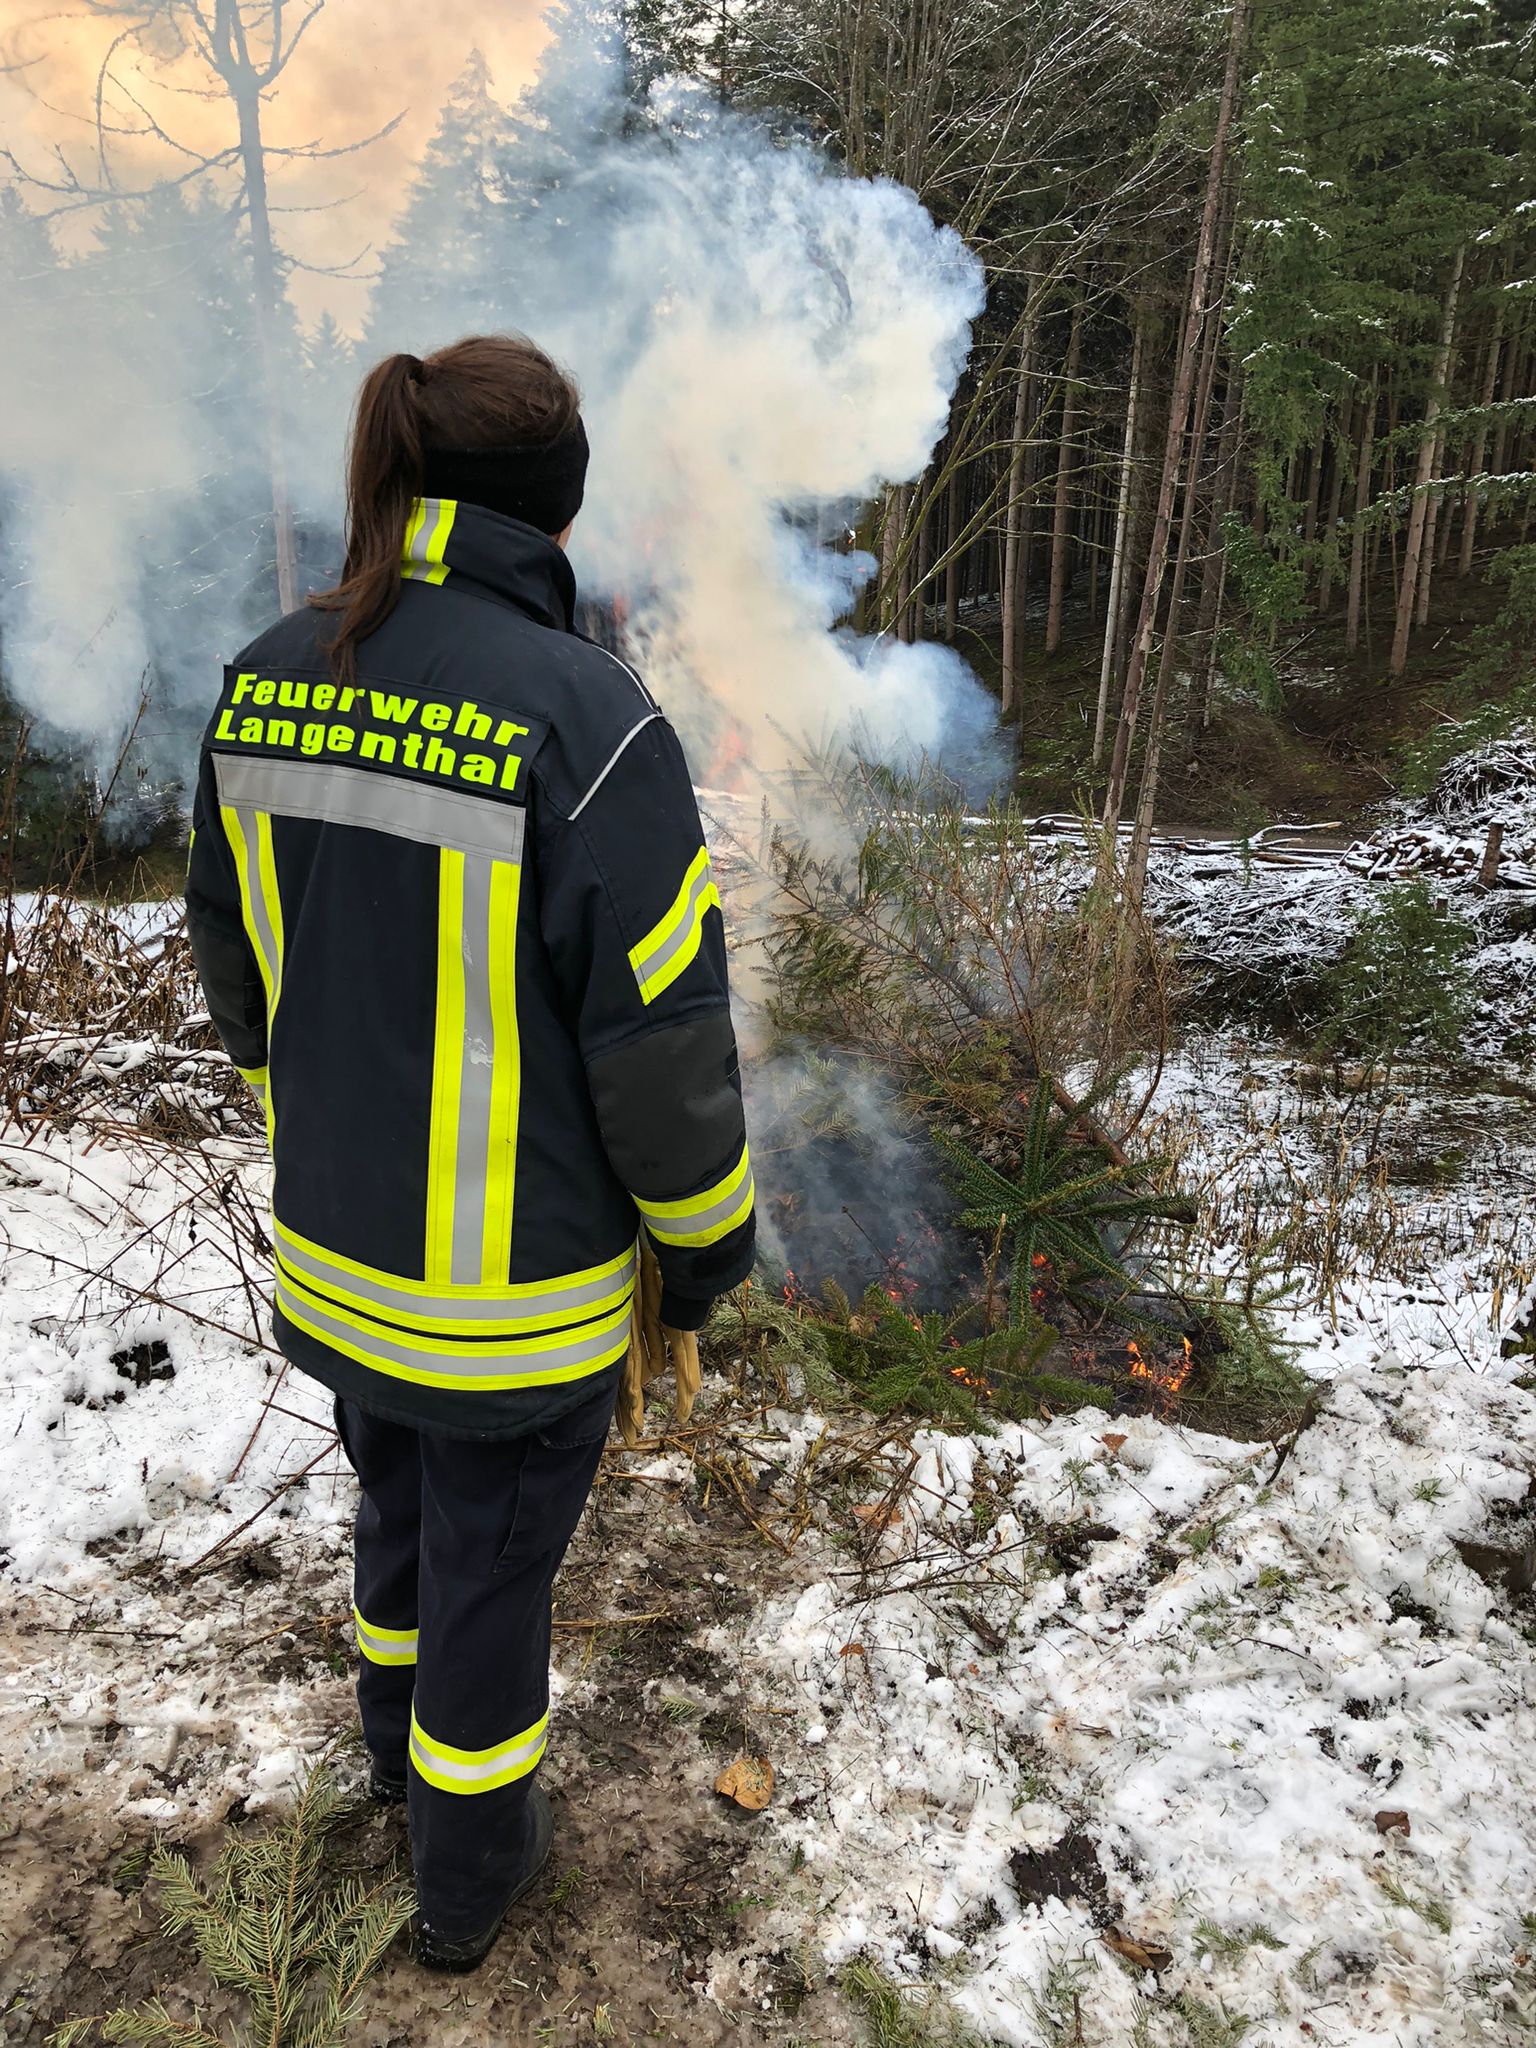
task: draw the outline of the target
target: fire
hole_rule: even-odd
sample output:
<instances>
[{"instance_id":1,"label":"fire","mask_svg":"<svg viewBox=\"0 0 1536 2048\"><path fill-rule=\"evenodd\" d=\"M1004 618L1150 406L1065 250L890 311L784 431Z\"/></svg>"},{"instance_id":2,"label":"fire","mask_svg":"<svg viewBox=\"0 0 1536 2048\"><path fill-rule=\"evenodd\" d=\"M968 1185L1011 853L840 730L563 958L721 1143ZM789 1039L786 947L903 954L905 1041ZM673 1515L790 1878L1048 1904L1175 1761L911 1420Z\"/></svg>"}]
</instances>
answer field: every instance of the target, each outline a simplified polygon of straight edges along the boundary
<instances>
[{"instance_id":1,"label":"fire","mask_svg":"<svg viewBox=\"0 0 1536 2048\"><path fill-rule=\"evenodd\" d=\"M1183 1362L1179 1368L1161 1367L1147 1360L1136 1340L1129 1340L1127 1347L1128 1369L1131 1377L1151 1382L1166 1398L1176 1397L1189 1379L1194 1363L1191 1342L1186 1335L1181 1340L1183 1348Z\"/></svg>"},{"instance_id":2,"label":"fire","mask_svg":"<svg viewBox=\"0 0 1536 2048\"><path fill-rule=\"evenodd\" d=\"M990 1397L993 1392L992 1384L979 1374L975 1374L960 1366L948 1368L949 1376L984 1398Z\"/></svg>"}]
</instances>

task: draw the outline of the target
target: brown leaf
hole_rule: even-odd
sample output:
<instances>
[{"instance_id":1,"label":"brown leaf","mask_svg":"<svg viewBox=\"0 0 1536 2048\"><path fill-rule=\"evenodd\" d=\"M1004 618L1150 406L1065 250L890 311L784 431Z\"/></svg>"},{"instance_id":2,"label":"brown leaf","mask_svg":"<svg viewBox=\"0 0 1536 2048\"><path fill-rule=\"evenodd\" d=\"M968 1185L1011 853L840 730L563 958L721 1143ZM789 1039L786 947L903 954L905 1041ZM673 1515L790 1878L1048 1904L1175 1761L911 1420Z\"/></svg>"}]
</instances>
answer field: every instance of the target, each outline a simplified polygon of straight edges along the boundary
<instances>
[{"instance_id":1,"label":"brown leaf","mask_svg":"<svg viewBox=\"0 0 1536 2048\"><path fill-rule=\"evenodd\" d=\"M1411 1824L1409 1815L1406 1811L1398 1809L1383 1809L1374 1814L1374 1823L1379 1834L1397 1832L1407 1835L1411 1834Z\"/></svg>"},{"instance_id":2,"label":"brown leaf","mask_svg":"<svg viewBox=\"0 0 1536 2048\"><path fill-rule=\"evenodd\" d=\"M1125 1434L1112 1432L1103 1434L1101 1441L1112 1455L1117 1454L1128 1440Z\"/></svg>"},{"instance_id":3,"label":"brown leaf","mask_svg":"<svg viewBox=\"0 0 1536 2048\"><path fill-rule=\"evenodd\" d=\"M880 1503L855 1505L852 1511L854 1517L872 1528L883 1529L890 1527L897 1515L896 1507L888 1503Z\"/></svg>"},{"instance_id":4,"label":"brown leaf","mask_svg":"<svg viewBox=\"0 0 1536 2048\"><path fill-rule=\"evenodd\" d=\"M857 1641L852 1641L840 1647L839 1656L843 1658L847 1658L855 1656L866 1657L867 1653L864 1645Z\"/></svg>"},{"instance_id":5,"label":"brown leaf","mask_svg":"<svg viewBox=\"0 0 1536 2048\"><path fill-rule=\"evenodd\" d=\"M738 1757L723 1770L715 1782L714 1790L749 1811L760 1811L768 1805L773 1793L774 1777L771 1765L765 1758Z\"/></svg>"},{"instance_id":6,"label":"brown leaf","mask_svg":"<svg viewBox=\"0 0 1536 2048\"><path fill-rule=\"evenodd\" d=\"M1168 1968L1173 1959L1171 1951L1153 1942L1144 1942L1128 1935L1112 1926L1103 1933L1102 1940L1111 1950L1137 1968L1157 1973Z\"/></svg>"}]
</instances>

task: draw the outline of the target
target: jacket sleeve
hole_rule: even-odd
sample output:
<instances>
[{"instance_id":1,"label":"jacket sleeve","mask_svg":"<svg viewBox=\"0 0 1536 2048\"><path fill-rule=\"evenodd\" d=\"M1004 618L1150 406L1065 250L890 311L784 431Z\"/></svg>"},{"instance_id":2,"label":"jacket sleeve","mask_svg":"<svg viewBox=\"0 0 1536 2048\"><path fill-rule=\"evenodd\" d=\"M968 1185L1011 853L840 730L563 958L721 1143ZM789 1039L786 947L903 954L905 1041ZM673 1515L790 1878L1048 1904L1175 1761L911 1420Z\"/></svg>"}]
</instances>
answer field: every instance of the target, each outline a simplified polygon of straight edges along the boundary
<instances>
[{"instance_id":1,"label":"jacket sleeve","mask_svg":"<svg viewBox=\"0 0 1536 2048\"><path fill-rule=\"evenodd\" d=\"M545 794L537 843L542 931L580 1047L605 1149L619 1179L636 1202L660 1264L663 1282L662 1320L674 1328L698 1328L715 1296L741 1283L751 1272L755 1250L754 1191L745 1130L737 1049L730 1014L723 918L685 759L672 728L658 714L637 730L597 783L565 814Z\"/></svg>"},{"instance_id":2,"label":"jacket sleeve","mask_svg":"<svg viewBox=\"0 0 1536 2048\"><path fill-rule=\"evenodd\" d=\"M188 930L199 979L212 1021L234 1065L264 1100L267 1080L267 1006L257 958L245 926L237 867L218 804L211 757L204 752L194 804L186 895Z\"/></svg>"}]
</instances>

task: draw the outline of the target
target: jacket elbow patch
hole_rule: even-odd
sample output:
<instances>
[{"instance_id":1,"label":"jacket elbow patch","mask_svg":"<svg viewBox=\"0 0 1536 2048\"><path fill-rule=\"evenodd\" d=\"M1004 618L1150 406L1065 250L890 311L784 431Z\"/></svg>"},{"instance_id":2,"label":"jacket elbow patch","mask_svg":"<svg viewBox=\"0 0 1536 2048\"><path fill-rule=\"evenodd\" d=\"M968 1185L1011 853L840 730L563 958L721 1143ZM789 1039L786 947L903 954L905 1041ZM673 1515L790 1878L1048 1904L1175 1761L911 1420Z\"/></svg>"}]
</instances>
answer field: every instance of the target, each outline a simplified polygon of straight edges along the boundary
<instances>
[{"instance_id":1,"label":"jacket elbow patch","mask_svg":"<svg viewBox=\"0 0 1536 2048\"><path fill-rule=\"evenodd\" d=\"M680 890L664 915L628 955L644 1004L649 1005L673 985L699 954L705 915L712 908L719 910L722 902L711 872L708 849L701 847L685 874Z\"/></svg>"},{"instance_id":2,"label":"jacket elbow patch","mask_svg":"<svg viewBox=\"0 0 1536 2048\"><path fill-rule=\"evenodd\" d=\"M636 1198L649 1235L660 1244L678 1247L708 1247L717 1244L742 1225L753 1212L754 1184L748 1149L744 1143L739 1159L725 1176L697 1194L681 1200L659 1203Z\"/></svg>"}]
</instances>

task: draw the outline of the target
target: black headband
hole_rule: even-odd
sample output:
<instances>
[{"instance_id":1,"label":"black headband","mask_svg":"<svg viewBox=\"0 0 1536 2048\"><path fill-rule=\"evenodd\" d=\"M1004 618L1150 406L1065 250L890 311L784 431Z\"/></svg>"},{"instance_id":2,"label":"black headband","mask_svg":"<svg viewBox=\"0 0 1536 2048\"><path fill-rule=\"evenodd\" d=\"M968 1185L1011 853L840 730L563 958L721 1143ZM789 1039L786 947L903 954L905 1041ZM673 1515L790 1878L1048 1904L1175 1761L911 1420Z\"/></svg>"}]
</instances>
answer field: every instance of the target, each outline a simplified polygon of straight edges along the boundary
<instances>
[{"instance_id":1,"label":"black headband","mask_svg":"<svg viewBox=\"0 0 1536 2048\"><path fill-rule=\"evenodd\" d=\"M589 449L584 426L580 419L556 441L535 447L476 450L426 450L423 459L421 496L470 502L523 522L552 537L565 531L582 505Z\"/></svg>"}]
</instances>

